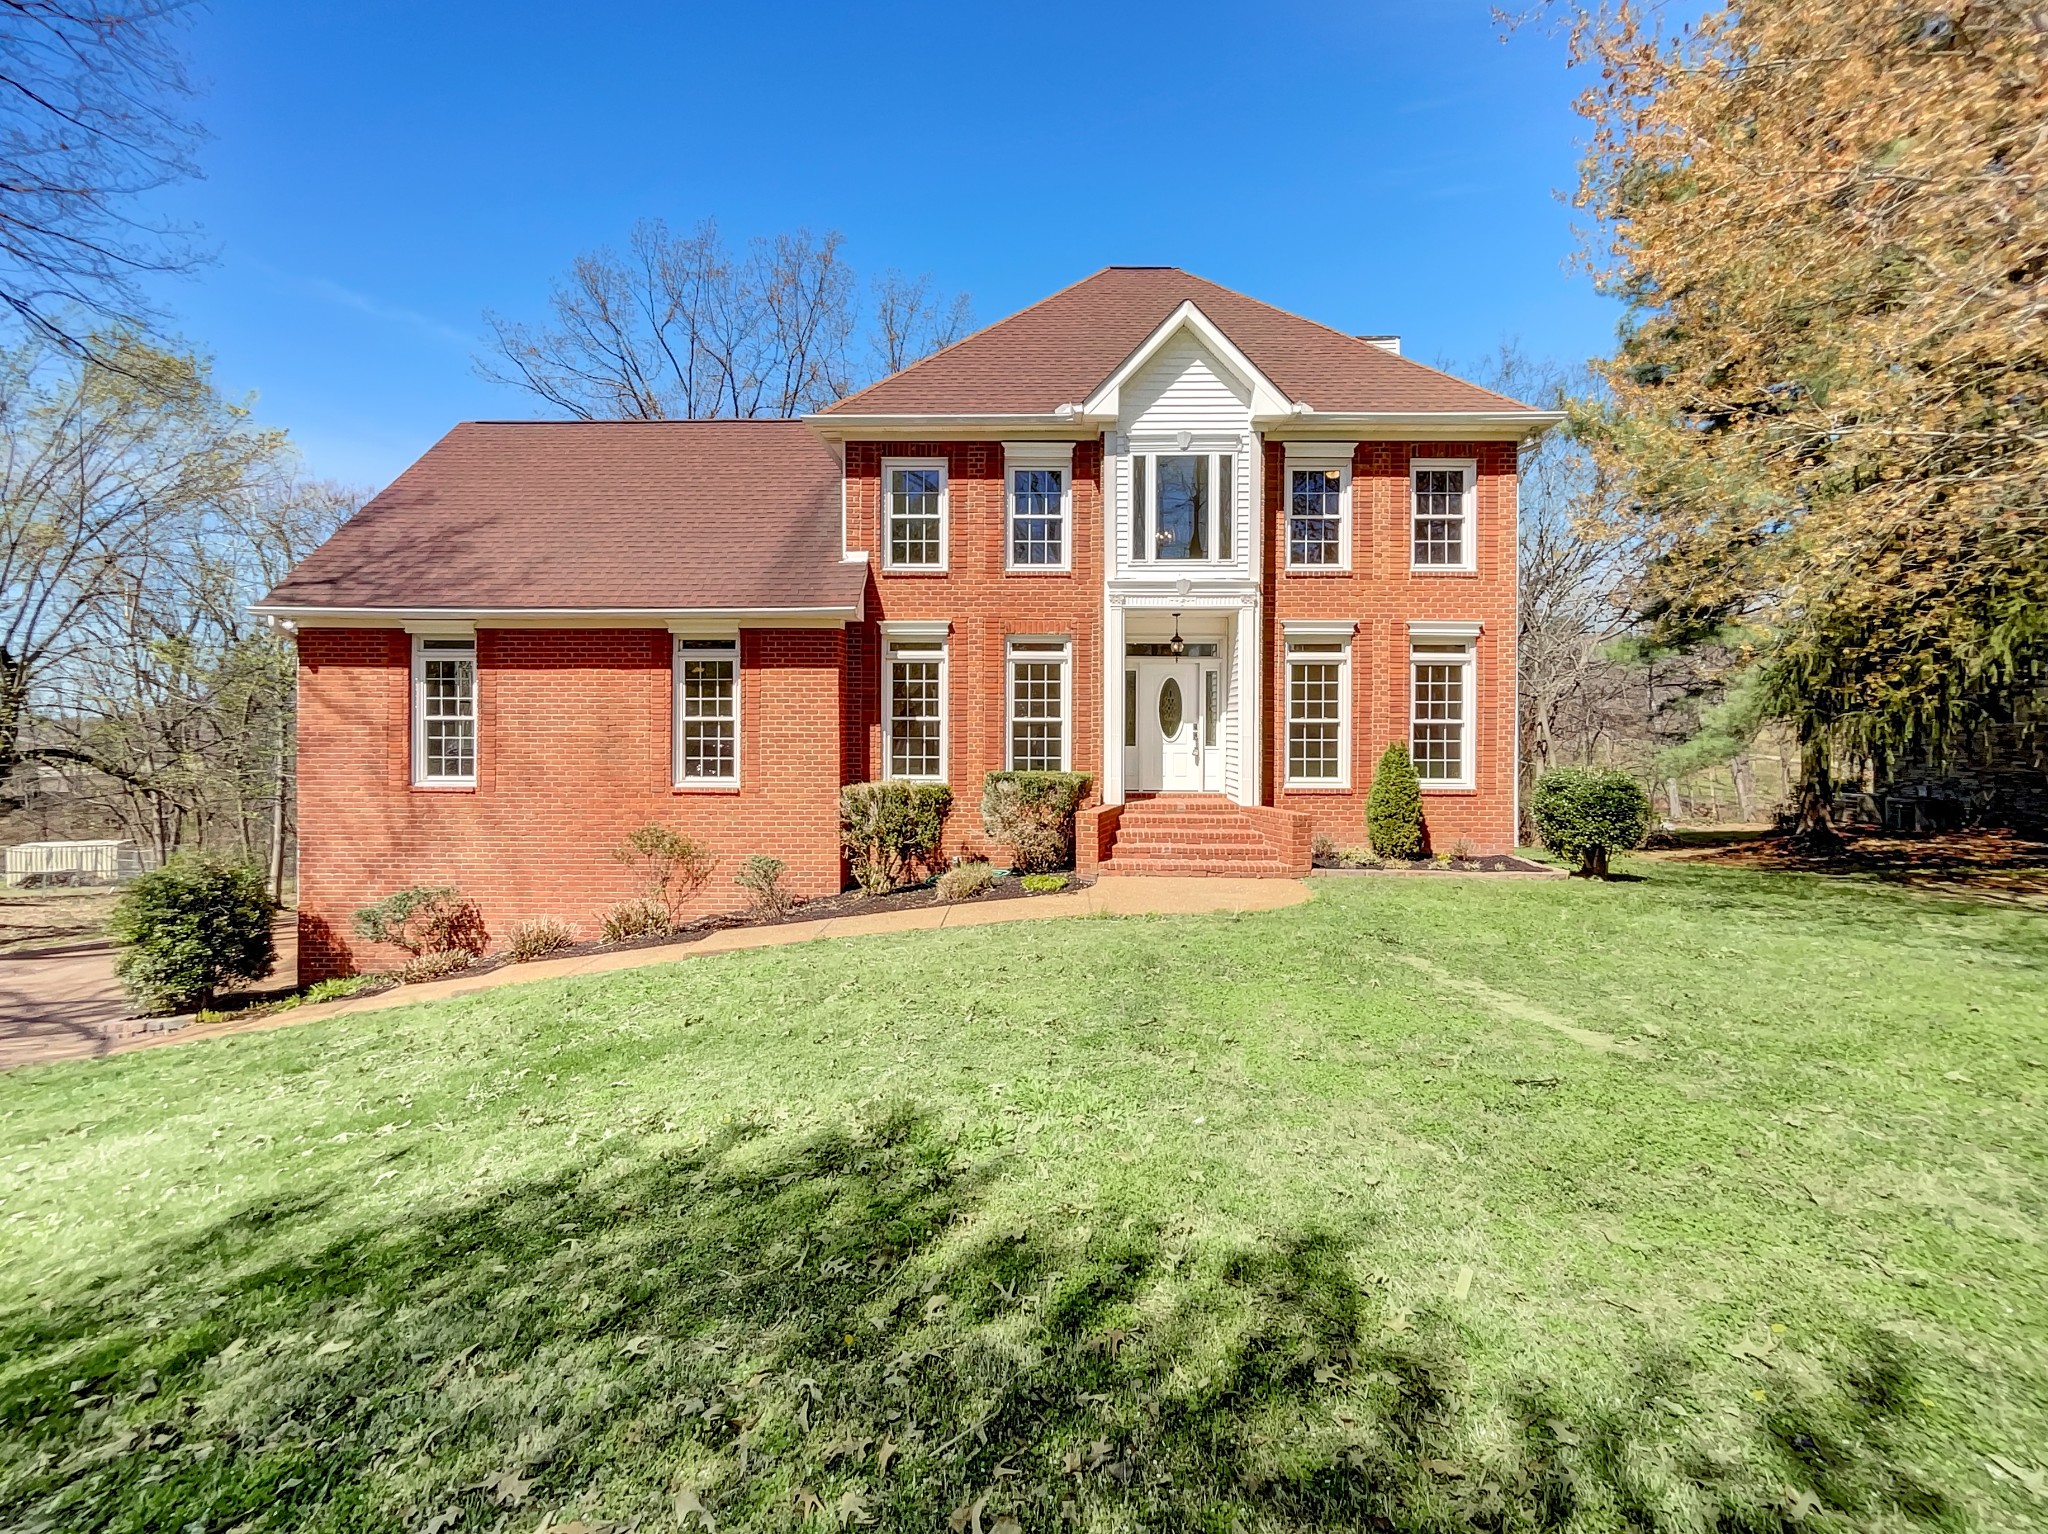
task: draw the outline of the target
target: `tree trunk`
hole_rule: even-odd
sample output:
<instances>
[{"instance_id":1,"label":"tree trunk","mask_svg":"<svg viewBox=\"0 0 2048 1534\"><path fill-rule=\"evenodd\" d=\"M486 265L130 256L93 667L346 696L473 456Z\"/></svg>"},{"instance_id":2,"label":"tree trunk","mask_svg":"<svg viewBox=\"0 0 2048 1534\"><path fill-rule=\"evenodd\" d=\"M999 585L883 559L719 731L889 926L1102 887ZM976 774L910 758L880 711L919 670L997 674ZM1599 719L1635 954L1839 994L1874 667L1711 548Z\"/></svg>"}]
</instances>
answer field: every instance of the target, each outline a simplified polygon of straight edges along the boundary
<instances>
[{"instance_id":1,"label":"tree trunk","mask_svg":"<svg viewBox=\"0 0 2048 1534\"><path fill-rule=\"evenodd\" d=\"M1581 877L1591 877L1606 879L1609 875L1609 849L1603 846L1587 849L1582 857L1582 863L1579 872Z\"/></svg>"},{"instance_id":2,"label":"tree trunk","mask_svg":"<svg viewBox=\"0 0 2048 1534\"><path fill-rule=\"evenodd\" d=\"M1674 825L1682 822L1684 818L1683 804L1678 778L1668 777L1664 782L1669 817Z\"/></svg>"},{"instance_id":3,"label":"tree trunk","mask_svg":"<svg viewBox=\"0 0 2048 1534\"><path fill-rule=\"evenodd\" d=\"M1830 856L1840 852L1844 844L1833 820L1833 786L1826 738L1818 732L1802 725L1800 736L1800 774L1794 793L1795 819L1792 840L1795 846L1812 854Z\"/></svg>"},{"instance_id":4,"label":"tree trunk","mask_svg":"<svg viewBox=\"0 0 2048 1534\"><path fill-rule=\"evenodd\" d=\"M1752 764L1747 754L1739 754L1730 761L1731 776L1738 806L1738 814L1743 823L1752 825L1755 821L1755 790Z\"/></svg>"}]
</instances>

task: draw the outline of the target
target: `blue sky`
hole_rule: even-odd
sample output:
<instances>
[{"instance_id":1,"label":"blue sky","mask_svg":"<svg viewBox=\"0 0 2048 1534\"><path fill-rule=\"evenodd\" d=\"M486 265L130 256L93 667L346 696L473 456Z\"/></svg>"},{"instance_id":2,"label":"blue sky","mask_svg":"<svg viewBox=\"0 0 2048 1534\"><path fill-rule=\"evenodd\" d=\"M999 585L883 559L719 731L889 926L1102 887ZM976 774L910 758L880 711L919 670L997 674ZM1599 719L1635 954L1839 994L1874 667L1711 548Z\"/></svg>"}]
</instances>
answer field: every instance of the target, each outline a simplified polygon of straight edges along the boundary
<instances>
[{"instance_id":1,"label":"blue sky","mask_svg":"<svg viewBox=\"0 0 2048 1534\"><path fill-rule=\"evenodd\" d=\"M538 317L550 281L581 248L622 240L635 217L657 214L682 227L714 214L732 239L799 226L840 229L861 272L893 266L971 295L977 322L991 321L1108 263L1172 263L1353 332L1394 331L1423 360L1479 358L1510 336L1535 355L1573 361L1606 349L1617 313L1570 265L1577 128L1560 40L1530 33L1502 43L1487 0L1217 5L1204 0L1074 7L1022 4L684 4L215 0L189 33L205 128L204 179L159 195L156 211L199 225L218 260L161 293L182 337L214 355L223 388L257 393L259 418L291 429L313 474L373 485L389 480L457 419L536 414L526 398L474 375L483 310Z\"/></svg>"}]
</instances>

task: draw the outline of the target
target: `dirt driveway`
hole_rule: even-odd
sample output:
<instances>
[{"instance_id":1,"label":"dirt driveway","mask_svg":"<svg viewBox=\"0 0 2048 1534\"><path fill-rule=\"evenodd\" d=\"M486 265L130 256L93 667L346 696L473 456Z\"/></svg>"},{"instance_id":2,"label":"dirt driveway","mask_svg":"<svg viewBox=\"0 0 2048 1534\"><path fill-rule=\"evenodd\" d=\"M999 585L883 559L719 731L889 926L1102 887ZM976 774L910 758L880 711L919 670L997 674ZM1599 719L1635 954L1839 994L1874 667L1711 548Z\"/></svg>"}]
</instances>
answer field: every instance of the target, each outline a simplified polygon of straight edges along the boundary
<instances>
[{"instance_id":1,"label":"dirt driveway","mask_svg":"<svg viewBox=\"0 0 2048 1534\"><path fill-rule=\"evenodd\" d=\"M107 1053L132 1011L113 972L113 948L100 931L113 898L109 892L58 893L41 899L13 895L0 902L0 1070L37 1062L98 1056ZM295 978L295 929L288 914L278 925L279 966L262 986L267 990L289 987Z\"/></svg>"}]
</instances>

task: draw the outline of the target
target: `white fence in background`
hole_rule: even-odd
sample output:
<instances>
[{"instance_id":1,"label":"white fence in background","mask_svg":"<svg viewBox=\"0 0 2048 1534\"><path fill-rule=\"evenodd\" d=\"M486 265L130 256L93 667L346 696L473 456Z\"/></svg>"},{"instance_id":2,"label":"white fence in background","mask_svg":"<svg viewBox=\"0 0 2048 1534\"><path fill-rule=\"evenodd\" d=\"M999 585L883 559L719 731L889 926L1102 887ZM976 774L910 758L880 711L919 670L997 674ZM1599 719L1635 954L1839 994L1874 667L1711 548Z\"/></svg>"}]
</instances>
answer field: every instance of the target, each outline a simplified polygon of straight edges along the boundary
<instances>
[{"instance_id":1,"label":"white fence in background","mask_svg":"<svg viewBox=\"0 0 2048 1534\"><path fill-rule=\"evenodd\" d=\"M5 849L5 881L8 886L35 884L87 885L120 883L135 878L144 870L140 849L133 840L89 840L85 841L25 843Z\"/></svg>"}]
</instances>

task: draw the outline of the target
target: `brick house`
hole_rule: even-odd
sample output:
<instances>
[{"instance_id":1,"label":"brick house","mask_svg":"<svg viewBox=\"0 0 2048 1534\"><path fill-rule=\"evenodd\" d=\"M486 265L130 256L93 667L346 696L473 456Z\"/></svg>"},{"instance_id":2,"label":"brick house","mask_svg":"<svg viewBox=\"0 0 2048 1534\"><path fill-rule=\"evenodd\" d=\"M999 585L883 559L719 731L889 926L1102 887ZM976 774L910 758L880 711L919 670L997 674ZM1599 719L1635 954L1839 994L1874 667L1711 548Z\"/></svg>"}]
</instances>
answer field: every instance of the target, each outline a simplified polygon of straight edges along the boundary
<instances>
[{"instance_id":1,"label":"brick house","mask_svg":"<svg viewBox=\"0 0 2048 1534\"><path fill-rule=\"evenodd\" d=\"M599 910L633 891L610 851L630 828L659 820L707 843L725 861L700 898L706 910L734 906L729 870L756 851L783 857L799 895L843 888L836 804L841 784L892 775L952 784L949 851L987 851L977 812L983 774L1001 767L1065 767L1094 775L1077 854L1084 872L1304 872L1313 831L1360 843L1371 771L1389 741L1411 742L1433 845L1499 851L1515 842L1516 477L1519 446L1558 418L1401 357L1393 338L1347 336L1172 268L1109 268L803 421L479 422L460 424L285 579L257 611L296 630L299 658L301 975L307 979L390 961L351 944L349 913L407 883L451 883L480 902L490 925L550 914L592 933Z\"/></svg>"}]
</instances>

